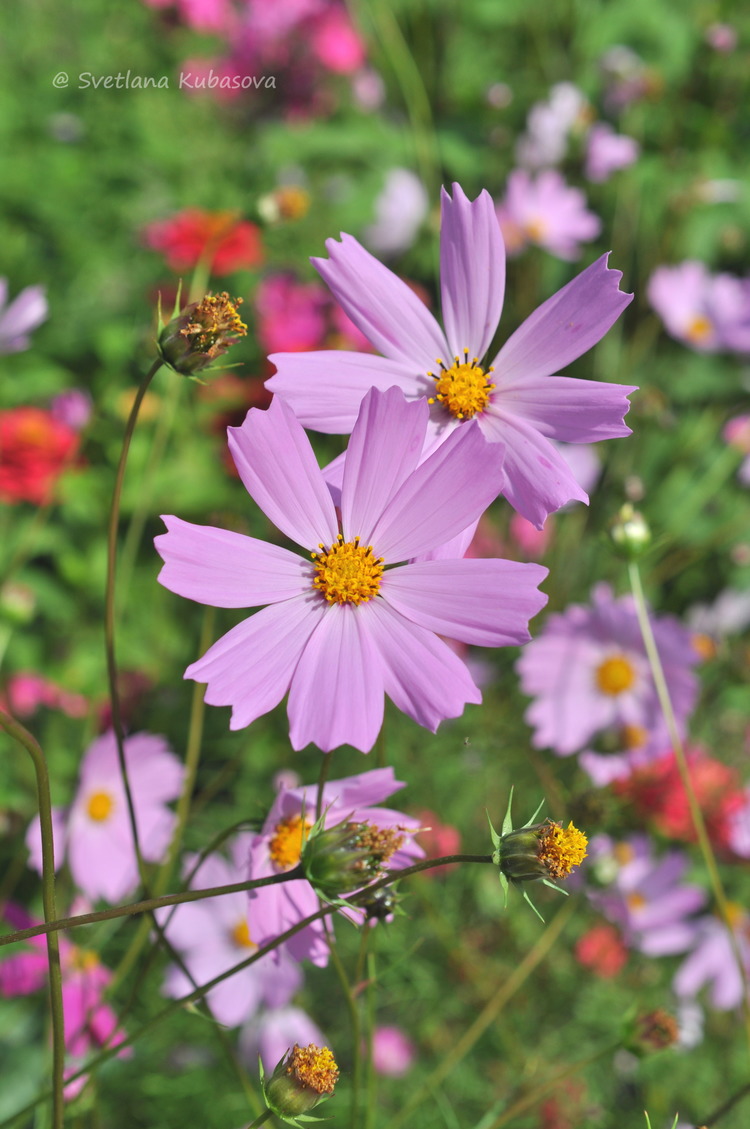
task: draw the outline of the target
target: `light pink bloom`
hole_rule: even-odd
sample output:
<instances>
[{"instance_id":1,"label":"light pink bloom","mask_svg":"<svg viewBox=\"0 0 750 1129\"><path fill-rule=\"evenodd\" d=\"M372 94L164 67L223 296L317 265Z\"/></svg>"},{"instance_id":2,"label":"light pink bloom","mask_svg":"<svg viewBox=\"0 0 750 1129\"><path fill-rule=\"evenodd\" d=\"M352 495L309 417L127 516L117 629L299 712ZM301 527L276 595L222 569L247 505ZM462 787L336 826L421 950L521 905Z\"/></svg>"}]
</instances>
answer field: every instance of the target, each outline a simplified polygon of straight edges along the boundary
<instances>
[{"instance_id":1,"label":"light pink bloom","mask_svg":"<svg viewBox=\"0 0 750 1129\"><path fill-rule=\"evenodd\" d=\"M330 1046L330 1042L302 1008L290 1007L262 1011L249 1020L240 1033L239 1047L241 1056L251 1069L256 1070L259 1056L267 1073L273 1070L289 1049L296 1044L303 1046L313 1043L317 1046Z\"/></svg>"},{"instance_id":2,"label":"light pink bloom","mask_svg":"<svg viewBox=\"0 0 750 1129\"><path fill-rule=\"evenodd\" d=\"M166 995L178 998L189 993L249 957L258 947L253 908L244 892L179 905L173 910L158 910L160 924L164 927L169 940L182 956L189 976L178 966L170 966L163 990ZM285 952L265 956L213 988L206 997L211 1012L220 1023L232 1027L244 1023L263 1006L274 1008L284 1007L302 984L302 972ZM188 884L191 889L204 889L241 882L249 877L251 834L241 834L236 837L230 848L231 862L218 854L210 855L202 862ZM186 874L193 873L198 856L188 855L184 869Z\"/></svg>"},{"instance_id":3,"label":"light pink bloom","mask_svg":"<svg viewBox=\"0 0 750 1129\"><path fill-rule=\"evenodd\" d=\"M47 318L48 307L44 286L30 286L21 291L11 303L7 304L8 290L7 281L0 277L0 354L16 352L27 349L30 343L29 334Z\"/></svg>"},{"instance_id":4,"label":"light pink bloom","mask_svg":"<svg viewBox=\"0 0 750 1129\"><path fill-rule=\"evenodd\" d=\"M412 246L418 231L428 212L429 200L424 184L414 172L403 168L393 168L386 173L385 186L375 202L375 222L364 230L363 242L376 253L385 257L401 254Z\"/></svg>"},{"instance_id":5,"label":"light pink bloom","mask_svg":"<svg viewBox=\"0 0 750 1129\"><path fill-rule=\"evenodd\" d=\"M497 214L509 255L519 254L529 243L536 244L561 259L572 260L579 258L581 253L580 243L591 241L599 235L602 225L599 217L587 210L585 196L582 190L568 185L560 173L552 169L542 170L534 180L526 170L516 169L509 175L505 195L497 208Z\"/></svg>"},{"instance_id":6,"label":"light pink bloom","mask_svg":"<svg viewBox=\"0 0 750 1129\"><path fill-rule=\"evenodd\" d=\"M588 102L584 94L573 83L565 82L552 86L548 101L536 103L529 112L525 132L516 145L516 157L520 166L535 169L558 164L564 157L567 149L569 135L576 126L584 123L589 112Z\"/></svg>"},{"instance_id":7,"label":"light pink bloom","mask_svg":"<svg viewBox=\"0 0 750 1129\"><path fill-rule=\"evenodd\" d=\"M66 857L75 883L92 901L101 898L111 903L120 901L137 887L139 879L124 788L122 783L114 734L110 731L93 741L82 760L77 794L69 809L53 809L55 824L55 862L58 867ZM175 817L165 804L179 796L185 769L169 749L163 737L142 733L125 738L124 748L141 849L145 861L161 862L171 839ZM41 873L41 837L38 816L29 827L26 842L31 853L30 864Z\"/></svg>"},{"instance_id":8,"label":"light pink bloom","mask_svg":"<svg viewBox=\"0 0 750 1129\"><path fill-rule=\"evenodd\" d=\"M276 706L287 692L291 745L297 750L312 742L325 751L346 743L368 752L381 727L385 693L415 721L434 731L442 719L459 716L466 703L482 699L467 670L438 635L481 646L498 646L526 642L528 620L546 600L535 588L547 570L503 561L442 560L390 566L414 557L451 538L479 517L502 485L502 447L486 443L477 427L461 428L418 467L430 411L424 398L408 404L398 388L382 392L372 389L365 398L350 441L343 478L340 523L308 439L290 407L276 396L266 412L252 408L241 428L229 428L229 446L244 485L271 522L306 551L304 557L277 546L218 528L196 526L171 516L163 518L169 531L154 541L165 563L158 580L176 594L211 606L241 608L270 605L234 627L186 670L186 676L207 684L206 702L234 707L230 727L238 730ZM348 590L339 560L351 559L355 586ZM379 558L387 570L378 578Z\"/></svg>"},{"instance_id":9,"label":"light pink bloom","mask_svg":"<svg viewBox=\"0 0 750 1129\"><path fill-rule=\"evenodd\" d=\"M674 267L659 267L652 275L648 285L648 300L663 322L668 333L677 340L700 352L714 352L724 349L740 352L750 352L750 282L725 274L712 275L701 261L688 260Z\"/></svg>"},{"instance_id":10,"label":"light pink bloom","mask_svg":"<svg viewBox=\"0 0 750 1129\"><path fill-rule=\"evenodd\" d=\"M442 193L441 284L445 332L412 290L349 235L327 242L329 260L312 260L342 307L382 356L330 351L270 356L279 371L266 385L289 403L304 426L342 434L351 431L364 395L370 387L400 387L409 400L430 399L426 452L475 419L487 440L505 445L506 497L517 510L540 528L548 514L572 499L588 500L550 439L583 444L630 433L623 421L630 387L554 375L598 342L632 299L618 289L621 273L607 268L605 254L529 316L490 361L484 361L503 309L506 252L490 196L485 192L471 203L456 184L453 198ZM467 413L436 396L437 380L448 382L453 371L477 390L481 381L487 402Z\"/></svg>"},{"instance_id":11,"label":"light pink bloom","mask_svg":"<svg viewBox=\"0 0 750 1129\"><path fill-rule=\"evenodd\" d=\"M705 986L709 986L710 1001L717 1010L731 1010L741 1005L744 994L743 982L726 925L716 917L707 915L698 920L699 930L692 950L679 967L673 981L673 989L680 998L693 998ZM750 975L750 916L737 909L732 927L746 975Z\"/></svg>"},{"instance_id":12,"label":"light pink bloom","mask_svg":"<svg viewBox=\"0 0 750 1129\"><path fill-rule=\"evenodd\" d=\"M414 1044L402 1030L395 1026L379 1026L374 1029L373 1036L373 1063L375 1071L383 1076L396 1077L402 1077L411 1069L416 1055Z\"/></svg>"},{"instance_id":13,"label":"light pink bloom","mask_svg":"<svg viewBox=\"0 0 750 1129\"><path fill-rule=\"evenodd\" d=\"M591 182L604 182L615 172L627 167L637 160L640 150L639 143L629 136L617 134L609 124L599 122L593 125L587 137L586 152L585 175Z\"/></svg>"},{"instance_id":14,"label":"light pink bloom","mask_svg":"<svg viewBox=\"0 0 750 1129\"><path fill-rule=\"evenodd\" d=\"M738 34L736 29L731 24L716 22L707 27L704 36L706 43L719 53L726 54L733 52L737 46L738 40Z\"/></svg>"},{"instance_id":15,"label":"light pink bloom","mask_svg":"<svg viewBox=\"0 0 750 1129\"><path fill-rule=\"evenodd\" d=\"M86 427L91 418L93 405L91 397L86 391L76 388L71 388L55 396L50 403L50 410L54 418L75 430L79 431Z\"/></svg>"},{"instance_id":16,"label":"light pink bloom","mask_svg":"<svg viewBox=\"0 0 750 1129\"><path fill-rule=\"evenodd\" d=\"M42 676L29 672L20 672L9 677L6 690L11 713L22 718L30 717L42 706L60 710L68 716L76 718L84 717L88 710L88 702L83 696L67 691Z\"/></svg>"},{"instance_id":17,"label":"light pink bloom","mask_svg":"<svg viewBox=\"0 0 750 1129\"><path fill-rule=\"evenodd\" d=\"M353 25L345 8L341 7L333 9L314 22L312 29L310 43L314 53L323 66L335 74L351 74L363 65L366 57L364 44Z\"/></svg>"},{"instance_id":18,"label":"light pink bloom","mask_svg":"<svg viewBox=\"0 0 750 1129\"><path fill-rule=\"evenodd\" d=\"M368 822L377 827L404 830L406 841L387 863L389 869L400 869L423 857L425 853L412 837L420 828L419 820L394 810L376 806L404 785L395 779L391 768L384 768L326 783L323 791L322 810L326 829L344 822ZM253 842L250 858L250 877L258 878L290 870L299 863L304 836L315 821L318 791L317 786L301 786L278 794L259 834ZM266 943L319 909L319 900L312 886L303 878L250 891L251 917L260 943ZM308 959L321 967L328 962L328 941L321 921L304 928L285 945L296 960ZM361 914L352 916L361 919Z\"/></svg>"}]
</instances>

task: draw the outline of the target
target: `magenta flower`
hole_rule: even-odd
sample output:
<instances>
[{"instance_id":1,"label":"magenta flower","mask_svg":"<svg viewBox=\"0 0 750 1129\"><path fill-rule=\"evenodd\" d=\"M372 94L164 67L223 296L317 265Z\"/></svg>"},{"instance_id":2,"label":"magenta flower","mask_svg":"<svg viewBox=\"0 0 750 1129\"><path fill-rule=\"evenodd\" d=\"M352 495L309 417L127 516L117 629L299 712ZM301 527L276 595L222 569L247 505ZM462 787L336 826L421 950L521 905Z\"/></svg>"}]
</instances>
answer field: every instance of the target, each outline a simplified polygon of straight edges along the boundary
<instances>
[{"instance_id":1,"label":"magenta flower","mask_svg":"<svg viewBox=\"0 0 750 1129\"><path fill-rule=\"evenodd\" d=\"M189 977L177 966L171 966L163 989L166 995L178 998L189 993L197 986L203 985L248 957L258 948L253 922L253 906L248 917L248 896L241 892L177 906L174 910L158 911L160 924L164 927L169 941L182 955ZM217 1022L232 1027L244 1023L262 1006L277 1008L285 1006L302 984L302 972L285 952L264 957L213 988L205 998ZM203 861L189 883L192 890L238 883L248 878L252 834L243 834L236 837L230 849L231 862L218 854L211 855ZM184 869L188 875L193 871L197 857L188 855Z\"/></svg>"},{"instance_id":2,"label":"magenta flower","mask_svg":"<svg viewBox=\"0 0 750 1129\"><path fill-rule=\"evenodd\" d=\"M652 957L683 952L691 947L697 935L697 921L690 916L705 905L706 895L704 888L681 881L689 865L688 857L680 850L670 850L658 859L654 858L651 842L647 835L633 835L623 842L615 843L606 836L597 836L590 845L590 869L610 878L604 890L589 890L588 897L609 920L618 925L628 945Z\"/></svg>"},{"instance_id":3,"label":"magenta flower","mask_svg":"<svg viewBox=\"0 0 750 1129\"><path fill-rule=\"evenodd\" d=\"M94 741L82 760L77 794L69 809L53 809L56 866L61 865L66 856L75 885L93 900L100 898L112 903L120 901L137 887L139 879L124 788L122 783L114 734L111 730ZM175 817L165 804L179 797L184 773L183 767L168 747L163 737L140 732L125 739L124 748L142 855L147 862L158 862L163 858L171 839ZM41 873L41 837L38 816L28 828L26 842L31 853L30 864Z\"/></svg>"},{"instance_id":4,"label":"magenta flower","mask_svg":"<svg viewBox=\"0 0 750 1129\"><path fill-rule=\"evenodd\" d=\"M709 985L711 1003L717 1010L730 1010L740 1006L744 995L743 979L735 956L728 929L722 921L710 915L705 915L699 922L699 928L694 946L675 974L673 985L674 990L679 998L691 998L696 996L703 986ZM750 975L750 917L736 908L733 930L746 975Z\"/></svg>"},{"instance_id":5,"label":"magenta flower","mask_svg":"<svg viewBox=\"0 0 750 1129\"><path fill-rule=\"evenodd\" d=\"M582 190L569 186L560 173L552 169L542 170L534 180L525 170L517 169L509 174L505 196L497 208L497 215L509 254L517 255L530 243L536 244L561 259L570 260L579 258L581 253L580 243L594 240L601 231L601 220L586 208L586 199Z\"/></svg>"},{"instance_id":6,"label":"magenta flower","mask_svg":"<svg viewBox=\"0 0 750 1129\"><path fill-rule=\"evenodd\" d=\"M367 394L352 434L343 479L340 522L305 432L289 407L276 396L267 412L252 408L241 428L229 428L229 447L245 487L270 520L287 536L306 549L306 556L232 532L164 517L169 532L154 542L165 563L158 580L183 597L214 606L237 608L270 605L233 628L187 669L185 676L207 684L206 702L233 707L230 728L241 729L278 704L287 692L291 744L297 750L312 742L326 752L346 742L366 752L372 747L381 726L386 693L404 713L434 732L442 719L460 716L466 703L482 699L465 666L438 635L481 646L515 645L528 639L528 621L547 599L535 589L547 570L500 560L441 560L389 566L416 556L453 537L480 515L502 485L502 447L486 444L477 426L461 429L419 466L429 411L425 399L408 404L397 388Z\"/></svg>"},{"instance_id":7,"label":"magenta flower","mask_svg":"<svg viewBox=\"0 0 750 1129\"><path fill-rule=\"evenodd\" d=\"M647 295L649 302L661 319L668 333L677 340L700 352L714 352L725 349L742 353L750 353L750 282L725 273L712 275L702 261L688 260L674 267L658 267L649 280Z\"/></svg>"},{"instance_id":8,"label":"magenta flower","mask_svg":"<svg viewBox=\"0 0 750 1129\"><path fill-rule=\"evenodd\" d=\"M373 1032L373 1065L376 1072L381 1075L392 1077L402 1077L412 1068L416 1054L414 1044L398 1026L376 1026Z\"/></svg>"},{"instance_id":9,"label":"magenta flower","mask_svg":"<svg viewBox=\"0 0 750 1129\"><path fill-rule=\"evenodd\" d=\"M352 429L363 396L370 387L400 387L409 400L427 398L430 405L427 450L473 418L489 441L506 445L504 494L517 510L539 527L548 514L571 499L588 500L550 440L583 443L629 434L623 420L630 387L554 375L598 342L633 298L617 289L621 273L607 268L604 255L529 316L488 363L484 360L498 325L504 298L505 250L491 199L486 191L471 203L456 184L453 199L443 191L441 243L442 296L445 333L413 291L348 235L327 242L330 260L312 260L346 313L383 357L343 351L271 355L278 372L266 385L290 403L303 425L322 431L346 433Z\"/></svg>"},{"instance_id":10,"label":"magenta flower","mask_svg":"<svg viewBox=\"0 0 750 1129\"><path fill-rule=\"evenodd\" d=\"M29 334L47 318L48 307L44 286L30 286L24 289L11 303L7 305L8 287L5 278L0 278L0 354L17 352L27 349L30 343Z\"/></svg>"},{"instance_id":11,"label":"magenta flower","mask_svg":"<svg viewBox=\"0 0 750 1129\"><path fill-rule=\"evenodd\" d=\"M626 135L617 134L609 124L599 122L593 125L587 137L585 175L592 182L605 182L613 173L629 166L637 160L640 150L638 142Z\"/></svg>"},{"instance_id":12,"label":"magenta flower","mask_svg":"<svg viewBox=\"0 0 750 1129\"><path fill-rule=\"evenodd\" d=\"M517 664L523 691L535 699L524 716L535 731L532 743L537 747L547 747L563 756L582 751L595 736L612 729L630 746L645 745L651 735L660 732L661 712L645 652L632 597L614 598L608 585L601 584L594 587L591 606L571 605L565 612L549 617L541 634L525 648ZM692 669L699 660L689 633L673 616L652 617L652 626L678 721L682 725L694 707L698 686Z\"/></svg>"},{"instance_id":13,"label":"magenta flower","mask_svg":"<svg viewBox=\"0 0 750 1129\"><path fill-rule=\"evenodd\" d=\"M404 843L388 862L389 869L400 869L423 857L424 852L411 836L420 826L419 821L401 812L375 806L405 785L395 779L392 768L382 768L324 784L322 807L326 829L347 822L368 822L380 828L398 829L406 834ZM261 831L252 844L250 877L257 878L293 869L299 863L304 842L315 820L318 792L317 786L302 786L289 790L281 790L271 808ZM320 904L313 887L304 879L297 879L277 885L250 890L252 928L258 931L258 943L266 943L317 910ZM308 959L321 967L328 961L328 944L322 922L317 922L307 927L287 942L286 947L296 960Z\"/></svg>"},{"instance_id":14,"label":"magenta flower","mask_svg":"<svg viewBox=\"0 0 750 1129\"><path fill-rule=\"evenodd\" d=\"M117 1031L117 1018L114 1012L103 1000L103 994L112 979L112 972L102 965L95 952L79 948L70 942L64 934L60 934L60 954L65 1043L66 1052L72 1060L66 1063L65 1078L76 1072L88 1052L109 1045L117 1045L125 1039L124 1033ZM22 951L0 961L0 997L11 997L28 995L42 989L46 983L48 966L45 936L38 936L24 942ZM9 902L3 909L3 916L16 930L41 925L21 907ZM65 1097L70 1099L80 1092L86 1080L85 1076L65 1087ZM133 1052L127 1047L119 1054L128 1055Z\"/></svg>"}]
</instances>

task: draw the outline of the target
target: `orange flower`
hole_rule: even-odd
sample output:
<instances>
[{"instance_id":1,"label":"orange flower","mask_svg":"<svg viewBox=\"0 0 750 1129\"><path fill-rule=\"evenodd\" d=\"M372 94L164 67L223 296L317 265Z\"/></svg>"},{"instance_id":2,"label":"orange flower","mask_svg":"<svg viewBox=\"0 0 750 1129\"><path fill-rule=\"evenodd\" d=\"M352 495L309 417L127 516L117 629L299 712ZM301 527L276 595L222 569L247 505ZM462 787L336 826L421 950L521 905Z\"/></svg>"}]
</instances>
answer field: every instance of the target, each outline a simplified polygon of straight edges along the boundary
<instances>
[{"instance_id":1,"label":"orange flower","mask_svg":"<svg viewBox=\"0 0 750 1129\"><path fill-rule=\"evenodd\" d=\"M169 219L152 223L145 229L145 240L149 247L164 254L169 268L177 272L192 270L202 258L208 259L210 272L215 275L226 275L242 269L259 265L264 257L259 230L254 224L239 219L235 211L212 212L191 208L178 213Z\"/></svg>"},{"instance_id":2,"label":"orange flower","mask_svg":"<svg viewBox=\"0 0 750 1129\"><path fill-rule=\"evenodd\" d=\"M56 419L47 411L34 407L20 407L0 412L0 501L12 503L26 501L40 506L51 500L54 486L62 473L71 463L77 453L79 442L78 434L67 425Z\"/></svg>"}]
</instances>

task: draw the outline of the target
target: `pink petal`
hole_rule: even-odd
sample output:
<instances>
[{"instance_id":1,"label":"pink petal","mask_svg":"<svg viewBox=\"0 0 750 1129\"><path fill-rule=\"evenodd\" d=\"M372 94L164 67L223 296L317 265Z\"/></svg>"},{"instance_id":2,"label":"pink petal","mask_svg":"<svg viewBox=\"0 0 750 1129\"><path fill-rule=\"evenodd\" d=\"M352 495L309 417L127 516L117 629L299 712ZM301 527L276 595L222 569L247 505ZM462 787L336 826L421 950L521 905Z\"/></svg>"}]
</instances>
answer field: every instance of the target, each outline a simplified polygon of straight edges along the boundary
<instances>
[{"instance_id":1,"label":"pink petal","mask_svg":"<svg viewBox=\"0 0 750 1129\"><path fill-rule=\"evenodd\" d=\"M473 203L469 201L458 184L453 184L453 200L443 188L441 196L441 285L443 317L451 357L468 349L470 357L482 358L488 349L500 319L503 306L505 279L505 249L493 202L485 189Z\"/></svg>"},{"instance_id":2,"label":"pink petal","mask_svg":"<svg viewBox=\"0 0 750 1129\"><path fill-rule=\"evenodd\" d=\"M506 480L503 493L514 508L540 530L547 516L572 499L588 503L588 496L582 489L572 474L568 465L556 448L531 424L517 416L505 413L496 403L491 413L486 411L482 420L485 434L494 436L505 445L505 465Z\"/></svg>"},{"instance_id":3,"label":"pink petal","mask_svg":"<svg viewBox=\"0 0 750 1129\"><path fill-rule=\"evenodd\" d=\"M460 716L466 703L481 703L481 693L473 682L465 665L446 644L431 632L405 619L380 598L365 605L368 632L380 655L385 691L398 708L433 733L443 719Z\"/></svg>"},{"instance_id":4,"label":"pink petal","mask_svg":"<svg viewBox=\"0 0 750 1129\"><path fill-rule=\"evenodd\" d=\"M342 525L345 541L359 535L365 545L370 543L372 530L389 501L416 467L424 444L429 410L426 399L408 403L396 387L385 392L369 391L362 402L346 453L341 501Z\"/></svg>"},{"instance_id":5,"label":"pink petal","mask_svg":"<svg viewBox=\"0 0 750 1129\"><path fill-rule=\"evenodd\" d=\"M309 549L321 543L332 544L338 532L335 509L306 434L289 406L275 397L267 411L251 408L241 428L228 427L228 442L236 467L247 490L272 523L299 545Z\"/></svg>"},{"instance_id":6,"label":"pink petal","mask_svg":"<svg viewBox=\"0 0 750 1129\"><path fill-rule=\"evenodd\" d=\"M69 831L68 862L75 884L94 902L100 897L113 905L133 892L138 884L138 870L129 823L126 836L113 837L111 820L98 826L80 821Z\"/></svg>"},{"instance_id":7,"label":"pink petal","mask_svg":"<svg viewBox=\"0 0 750 1129\"><path fill-rule=\"evenodd\" d=\"M66 809L61 807L53 807L51 811L53 839L54 865L56 872L64 862L66 851ZM40 822L39 816L37 814L32 820L27 830L25 842L30 854L28 864L41 875L42 871L42 844Z\"/></svg>"},{"instance_id":8,"label":"pink petal","mask_svg":"<svg viewBox=\"0 0 750 1129\"><path fill-rule=\"evenodd\" d=\"M547 597L536 589L547 574L547 569L537 565L490 559L464 559L460 560L435 560L405 565L387 572L383 578L382 593L384 599L407 619L429 630L467 644L492 647L521 644L529 640L528 621L547 603Z\"/></svg>"},{"instance_id":9,"label":"pink petal","mask_svg":"<svg viewBox=\"0 0 750 1129\"><path fill-rule=\"evenodd\" d=\"M564 368L600 340L632 299L634 295L622 293L617 286L623 274L606 266L609 254L605 254L534 311L511 336L499 352L494 362L494 380L499 391L508 384L550 375Z\"/></svg>"},{"instance_id":10,"label":"pink petal","mask_svg":"<svg viewBox=\"0 0 750 1129\"><path fill-rule=\"evenodd\" d=\"M295 415L304 426L323 432L347 434L352 431L363 396L371 386L384 391L391 387L399 387L410 397L425 396L435 383L424 374L418 375L413 364L406 365L378 356L341 350L324 351L272 354L269 358L277 367L277 373L266 382L266 387L293 407Z\"/></svg>"},{"instance_id":11,"label":"pink petal","mask_svg":"<svg viewBox=\"0 0 750 1129\"><path fill-rule=\"evenodd\" d=\"M561 375L527 379L521 378L514 384L503 384L501 392L495 392L495 403L500 411L523 419L532 424L545 436L560 441L572 443L588 443L630 434L630 428L622 421L630 406L626 396L638 388L591 380L568 378Z\"/></svg>"},{"instance_id":12,"label":"pink petal","mask_svg":"<svg viewBox=\"0 0 750 1129\"><path fill-rule=\"evenodd\" d=\"M218 640L203 657L186 669L185 677L209 684L204 699L210 705L233 706L230 729L243 728L276 706L286 693L299 658L309 637L327 610L325 603L315 591L307 595L265 608L239 624Z\"/></svg>"},{"instance_id":13,"label":"pink petal","mask_svg":"<svg viewBox=\"0 0 750 1129\"><path fill-rule=\"evenodd\" d=\"M324 753L343 744L349 744L367 753L372 747L382 724L384 704L382 678L377 654L369 640L363 611L368 605L340 605L334 603L328 608L306 645L293 676L289 696L290 740L293 748L300 749L313 741Z\"/></svg>"},{"instance_id":14,"label":"pink petal","mask_svg":"<svg viewBox=\"0 0 750 1129\"><path fill-rule=\"evenodd\" d=\"M214 527L195 525L173 516L162 516L169 532L155 538L154 544L165 562L158 579L163 586L183 597L215 607L230 608L247 608L288 599L299 594L311 585L312 568L310 562L285 549L254 538Z\"/></svg>"},{"instance_id":15,"label":"pink petal","mask_svg":"<svg viewBox=\"0 0 750 1129\"><path fill-rule=\"evenodd\" d=\"M312 259L313 264L329 287L342 309L379 352L390 359L403 363L419 374L432 368L437 358L445 357L448 350L445 338L439 326L424 304L407 285L368 252L352 236L341 234L341 244L332 239L325 241L330 259Z\"/></svg>"},{"instance_id":16,"label":"pink petal","mask_svg":"<svg viewBox=\"0 0 750 1129\"><path fill-rule=\"evenodd\" d=\"M371 538L375 551L388 562L397 562L428 552L464 531L487 507L503 488L503 446L487 442L477 424L473 421L454 430L448 437L415 471L391 500L372 532Z\"/></svg>"}]
</instances>

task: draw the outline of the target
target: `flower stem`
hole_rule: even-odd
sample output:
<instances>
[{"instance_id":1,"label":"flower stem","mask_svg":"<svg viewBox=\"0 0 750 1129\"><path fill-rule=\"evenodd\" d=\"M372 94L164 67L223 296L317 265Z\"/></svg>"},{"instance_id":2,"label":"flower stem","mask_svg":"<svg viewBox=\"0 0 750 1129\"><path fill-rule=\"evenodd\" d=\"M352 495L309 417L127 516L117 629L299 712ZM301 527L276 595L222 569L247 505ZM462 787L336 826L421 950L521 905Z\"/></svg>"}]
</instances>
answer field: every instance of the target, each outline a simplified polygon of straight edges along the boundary
<instances>
[{"instance_id":1,"label":"flower stem","mask_svg":"<svg viewBox=\"0 0 750 1129\"><path fill-rule=\"evenodd\" d=\"M272 1115L272 1111L270 1108L266 1108L246 1129L256 1129L266 1121Z\"/></svg>"},{"instance_id":2,"label":"flower stem","mask_svg":"<svg viewBox=\"0 0 750 1129\"><path fill-rule=\"evenodd\" d=\"M674 712L662 664L651 625L637 561L630 561L628 565L629 578L639 624L656 691L668 730L681 780L686 794L689 810L700 848L707 869L712 890L722 919L727 929L733 952L743 984L743 1003L748 1040L750 1043L750 1006L747 975L731 921L731 914L702 812L694 789L687 762L684 745Z\"/></svg>"},{"instance_id":3,"label":"flower stem","mask_svg":"<svg viewBox=\"0 0 750 1129\"><path fill-rule=\"evenodd\" d=\"M361 1033L358 1006L350 983L337 949L335 940L329 927L328 932L329 952L345 998L350 1019L351 1030L352 1068L350 1110L350 1129L357 1129L359 1122L359 1095L361 1072Z\"/></svg>"},{"instance_id":4,"label":"flower stem","mask_svg":"<svg viewBox=\"0 0 750 1129\"><path fill-rule=\"evenodd\" d=\"M36 778L42 845L42 894L45 923L55 922L56 917L54 846L51 801L48 770L41 747L26 729L6 713L0 709L0 727L13 739L24 747L32 758ZM64 1066L65 1044L59 940L55 932L48 932L47 937L47 954L49 973L50 1005L52 1025L53 1086L52 1091L52 1129L62 1129L64 1116Z\"/></svg>"}]
</instances>

